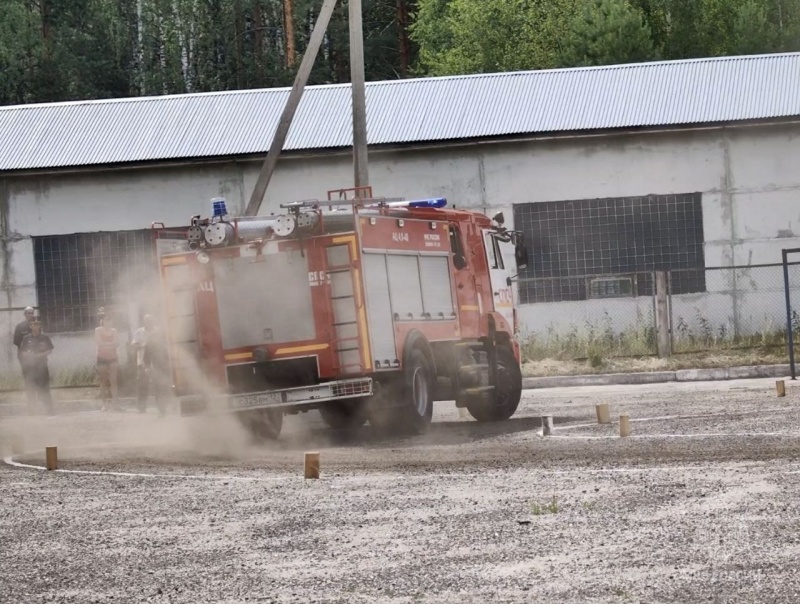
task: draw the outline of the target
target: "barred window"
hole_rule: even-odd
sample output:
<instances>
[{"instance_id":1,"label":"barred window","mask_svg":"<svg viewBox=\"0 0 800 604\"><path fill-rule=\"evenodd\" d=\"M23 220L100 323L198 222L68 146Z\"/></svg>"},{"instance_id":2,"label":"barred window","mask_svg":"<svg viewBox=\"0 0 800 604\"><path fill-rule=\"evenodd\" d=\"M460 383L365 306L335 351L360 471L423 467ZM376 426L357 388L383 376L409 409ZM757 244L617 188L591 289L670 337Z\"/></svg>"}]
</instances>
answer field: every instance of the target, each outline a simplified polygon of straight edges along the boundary
<instances>
[{"instance_id":1,"label":"barred window","mask_svg":"<svg viewBox=\"0 0 800 604\"><path fill-rule=\"evenodd\" d=\"M592 278L620 275L636 275L634 295L652 295L653 287L652 271L666 271L678 269L701 269L705 268L702 207L702 196L699 192L679 195L654 195L639 197L595 199L519 204L514 206L515 228L524 232L529 253L528 266L520 275L519 291L521 303L573 300L584 300L611 292L593 291ZM673 293L689 293L706 291L704 270L677 273L671 285Z\"/></svg>"},{"instance_id":2,"label":"barred window","mask_svg":"<svg viewBox=\"0 0 800 604\"><path fill-rule=\"evenodd\" d=\"M33 237L34 255L39 312L48 332L53 333L90 330L96 326L96 312L99 307L112 307L125 304L129 295L157 276L157 266L151 230L88 233Z\"/></svg>"}]
</instances>

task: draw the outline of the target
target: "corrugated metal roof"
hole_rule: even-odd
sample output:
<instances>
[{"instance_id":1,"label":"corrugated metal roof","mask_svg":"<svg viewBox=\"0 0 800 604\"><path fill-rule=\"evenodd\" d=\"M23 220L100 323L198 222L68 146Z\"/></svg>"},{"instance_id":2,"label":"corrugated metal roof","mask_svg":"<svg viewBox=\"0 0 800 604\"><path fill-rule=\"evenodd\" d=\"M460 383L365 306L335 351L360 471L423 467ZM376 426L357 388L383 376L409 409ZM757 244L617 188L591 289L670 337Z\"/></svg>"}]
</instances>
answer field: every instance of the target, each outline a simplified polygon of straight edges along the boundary
<instances>
[{"instance_id":1,"label":"corrugated metal roof","mask_svg":"<svg viewBox=\"0 0 800 604\"><path fill-rule=\"evenodd\" d=\"M800 115L800 53L688 60L625 65L374 82L366 84L369 144L397 144L524 134L738 121ZM290 89L256 90L6 107L0 109L0 170L30 169L266 153ZM338 148L352 145L350 86L346 84L307 87L286 142L285 150Z\"/></svg>"}]
</instances>

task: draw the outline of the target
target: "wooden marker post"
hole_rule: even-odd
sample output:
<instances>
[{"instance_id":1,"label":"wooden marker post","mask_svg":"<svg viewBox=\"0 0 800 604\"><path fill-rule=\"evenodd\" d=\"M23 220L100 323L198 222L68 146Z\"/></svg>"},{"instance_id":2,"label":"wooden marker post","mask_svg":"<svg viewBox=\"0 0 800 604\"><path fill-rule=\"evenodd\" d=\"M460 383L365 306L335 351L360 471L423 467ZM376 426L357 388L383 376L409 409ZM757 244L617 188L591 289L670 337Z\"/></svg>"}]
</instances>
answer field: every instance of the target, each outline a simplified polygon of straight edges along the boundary
<instances>
[{"instance_id":1,"label":"wooden marker post","mask_svg":"<svg viewBox=\"0 0 800 604\"><path fill-rule=\"evenodd\" d=\"M58 465L57 458L57 447L46 447L46 470L53 470L57 469Z\"/></svg>"},{"instance_id":2,"label":"wooden marker post","mask_svg":"<svg viewBox=\"0 0 800 604\"><path fill-rule=\"evenodd\" d=\"M608 403L604 403L596 405L596 411L598 424L610 424L611 422L610 409Z\"/></svg>"},{"instance_id":3,"label":"wooden marker post","mask_svg":"<svg viewBox=\"0 0 800 604\"><path fill-rule=\"evenodd\" d=\"M620 437L626 437L630 436L631 432L630 423L630 419L628 415L621 415L619 421L619 433Z\"/></svg>"},{"instance_id":4,"label":"wooden marker post","mask_svg":"<svg viewBox=\"0 0 800 604\"><path fill-rule=\"evenodd\" d=\"M786 393L784 380L778 380L776 383L777 396L780 397L785 397Z\"/></svg>"},{"instance_id":5,"label":"wooden marker post","mask_svg":"<svg viewBox=\"0 0 800 604\"><path fill-rule=\"evenodd\" d=\"M320 474L320 456L319 452L307 452L305 455L305 470L304 475L306 479L318 479Z\"/></svg>"},{"instance_id":6,"label":"wooden marker post","mask_svg":"<svg viewBox=\"0 0 800 604\"><path fill-rule=\"evenodd\" d=\"M543 416L542 418L543 436L550 436L554 433L553 422L553 416Z\"/></svg>"}]
</instances>

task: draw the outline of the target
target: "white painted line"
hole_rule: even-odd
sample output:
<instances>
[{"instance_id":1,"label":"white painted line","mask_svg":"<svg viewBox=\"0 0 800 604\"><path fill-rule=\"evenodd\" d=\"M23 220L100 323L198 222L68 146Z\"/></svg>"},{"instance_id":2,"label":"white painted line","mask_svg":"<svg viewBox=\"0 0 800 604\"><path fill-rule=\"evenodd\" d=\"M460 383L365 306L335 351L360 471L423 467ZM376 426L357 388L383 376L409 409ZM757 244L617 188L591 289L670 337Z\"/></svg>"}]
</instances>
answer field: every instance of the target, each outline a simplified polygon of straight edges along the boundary
<instances>
[{"instance_id":1,"label":"white painted line","mask_svg":"<svg viewBox=\"0 0 800 604\"><path fill-rule=\"evenodd\" d=\"M270 477L265 478L245 477L172 474L132 473L128 472L104 471L79 470L57 469L54 472L73 474L98 475L125 477L150 478L166 478L185 479L208 480L220 480L229 481L233 480L244 481L273 481L296 479L297 477L292 476ZM36 465L22 463L14 460L12 456L3 457L3 462L13 467L38 470L43 471L47 471L45 467Z\"/></svg>"},{"instance_id":2,"label":"white painted line","mask_svg":"<svg viewBox=\"0 0 800 604\"><path fill-rule=\"evenodd\" d=\"M624 438L631 439L680 438L724 437L750 438L766 436L793 437L800 437L800 433L780 432L765 432L763 433L707 433L685 434L658 434L632 435ZM559 435L552 435L545 438L555 438L580 440L603 439L618 439L622 438L617 434L611 435L579 435L575 436ZM541 435L541 431L537 434Z\"/></svg>"},{"instance_id":3,"label":"white painted line","mask_svg":"<svg viewBox=\"0 0 800 604\"><path fill-rule=\"evenodd\" d=\"M785 413L790 409L784 408L770 409L736 412L704 413L706 414L662 416L647 418L630 418L631 423L635 422L637 423L655 421L692 419L718 417L731 417L749 415L761 415L769 413ZM555 432L562 432L566 430L571 430L583 428L594 428L601 425L595 422L589 423L563 425L555 424ZM590 436L577 436L572 438L608 438L604 436ZM633 435L625 438L634 438L641 437L646 435ZM556 437L567 438L554 434L546 438L552 438ZM536 435L544 437L542 431L537 431ZM613 421L613 425L619 423ZM768 432L763 434L770 435Z\"/></svg>"},{"instance_id":4,"label":"white painted line","mask_svg":"<svg viewBox=\"0 0 800 604\"><path fill-rule=\"evenodd\" d=\"M56 469L55 472L74 474L142 478L171 478L175 479L258 482L265 481L298 480L293 476L277 476L260 478L250 477L139 473L106 471ZM800 433L780 432L754 433L716 433L631 435L626 439L691 438L727 437L750 438L765 436L774 437L800 437ZM662 466L652 466L641 468L581 469L565 470L540 470L538 474L560 475L565 474L624 473L671 470L696 470L697 466L674 467ZM781 412L785 413L790 409L784 408L777 408L750 411L710 413L687 415L664 416L648 418L632 418L630 422L640 422L717 417L727 417ZM547 439L559 438L564 439L587 440L620 439L619 435L580 435L572 436L555 434L546 437L538 430L537 435ZM487 475L482 473L468 474L456 473L452 474L431 474L407 475L399 474L395 477L408 479L433 477L446 478L472 478ZM43 471L47 471L45 467L15 461L12 456L5 456L3 462L13 467ZM597 427L597 423L577 424L556 426L557 431ZM82 447L78 449L105 448L109 446L125 446L119 443L104 443L97 445ZM340 476L338 480L363 479L363 476L344 477ZM800 471L784 471L782 474L800 474Z\"/></svg>"}]
</instances>

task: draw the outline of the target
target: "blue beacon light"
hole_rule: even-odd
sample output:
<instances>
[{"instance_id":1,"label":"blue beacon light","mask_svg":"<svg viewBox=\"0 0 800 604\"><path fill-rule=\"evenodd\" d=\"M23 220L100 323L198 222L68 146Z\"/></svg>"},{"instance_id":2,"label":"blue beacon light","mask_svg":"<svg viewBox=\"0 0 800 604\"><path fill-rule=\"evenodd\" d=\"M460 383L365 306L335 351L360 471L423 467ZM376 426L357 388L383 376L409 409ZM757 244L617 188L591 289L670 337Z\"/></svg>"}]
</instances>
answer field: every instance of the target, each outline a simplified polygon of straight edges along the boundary
<instances>
[{"instance_id":1,"label":"blue beacon light","mask_svg":"<svg viewBox=\"0 0 800 604\"><path fill-rule=\"evenodd\" d=\"M227 211L225 199L220 198L212 199L212 209L213 217L223 217L227 215Z\"/></svg>"},{"instance_id":2,"label":"blue beacon light","mask_svg":"<svg viewBox=\"0 0 800 604\"><path fill-rule=\"evenodd\" d=\"M440 208L445 207L447 203L446 198L442 197L440 198L434 198L419 200L415 200L408 202L408 207L425 208L423 207L434 208Z\"/></svg>"}]
</instances>

